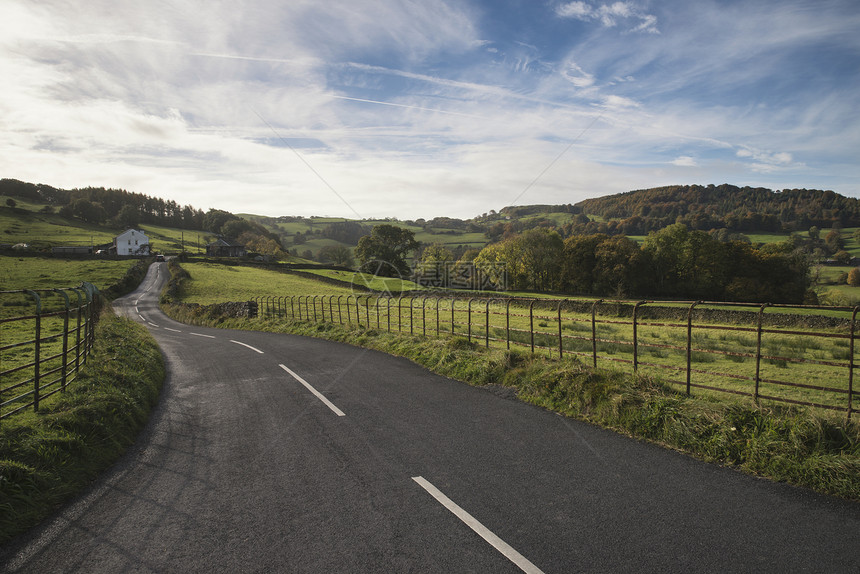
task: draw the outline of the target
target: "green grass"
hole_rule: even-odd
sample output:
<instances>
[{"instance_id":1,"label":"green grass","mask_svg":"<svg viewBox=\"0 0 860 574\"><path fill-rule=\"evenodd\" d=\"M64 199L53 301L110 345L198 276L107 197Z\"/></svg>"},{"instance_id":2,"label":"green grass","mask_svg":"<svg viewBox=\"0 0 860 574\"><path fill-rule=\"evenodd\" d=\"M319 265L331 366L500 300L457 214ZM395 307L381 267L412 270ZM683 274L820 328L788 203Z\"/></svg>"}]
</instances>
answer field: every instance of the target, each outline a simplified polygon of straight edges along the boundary
<instances>
[{"instance_id":1,"label":"green grass","mask_svg":"<svg viewBox=\"0 0 860 574\"><path fill-rule=\"evenodd\" d=\"M36 524L63 502L82 490L121 455L134 440L156 402L164 376L162 357L155 342L144 328L106 313L98 324L96 342L93 352L78 378L64 393L60 393L43 402L39 412L24 411L0 422L0 544Z\"/></svg>"},{"instance_id":2,"label":"green grass","mask_svg":"<svg viewBox=\"0 0 860 574\"><path fill-rule=\"evenodd\" d=\"M307 269L301 271L358 286L367 288L378 291L397 292L419 290L423 290L423 287L411 281L395 278L378 277L367 273L352 272L324 269Z\"/></svg>"},{"instance_id":3,"label":"green grass","mask_svg":"<svg viewBox=\"0 0 860 574\"><path fill-rule=\"evenodd\" d=\"M28 257L0 256L0 290L35 289L44 289L77 286L83 281L88 281L103 290L116 283L138 262L133 259L67 259L44 257Z\"/></svg>"},{"instance_id":4,"label":"green grass","mask_svg":"<svg viewBox=\"0 0 860 574\"><path fill-rule=\"evenodd\" d=\"M117 234L122 232L122 229L88 224L80 221L71 221L54 214L45 214L18 208L11 209L3 205L0 209L0 242L13 244L20 243L27 243L34 249L46 249L54 245L87 246L110 243Z\"/></svg>"},{"instance_id":5,"label":"green grass","mask_svg":"<svg viewBox=\"0 0 860 574\"><path fill-rule=\"evenodd\" d=\"M353 293L349 287L332 285L297 275L244 266L230 266L208 263L183 263L182 267L189 273L190 279L184 280L182 288L182 302L193 303L204 305L230 301L245 301L261 296L310 295L347 295Z\"/></svg>"}]
</instances>

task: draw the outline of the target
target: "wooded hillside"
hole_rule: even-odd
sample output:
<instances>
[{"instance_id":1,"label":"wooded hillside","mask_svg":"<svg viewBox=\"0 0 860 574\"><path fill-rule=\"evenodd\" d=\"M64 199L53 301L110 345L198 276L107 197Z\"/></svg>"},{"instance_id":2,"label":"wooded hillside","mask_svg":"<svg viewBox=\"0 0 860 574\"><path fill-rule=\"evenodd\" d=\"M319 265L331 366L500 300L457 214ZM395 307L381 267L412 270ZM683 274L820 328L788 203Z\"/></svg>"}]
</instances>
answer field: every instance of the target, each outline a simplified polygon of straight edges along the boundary
<instances>
[{"instance_id":1,"label":"wooded hillside","mask_svg":"<svg viewBox=\"0 0 860 574\"><path fill-rule=\"evenodd\" d=\"M575 205L584 212L608 220L616 220L623 233L633 235L643 235L675 223L683 223L691 229L704 230L726 228L732 231L806 231L809 227L830 228L835 222L844 227L860 227L860 200L842 196L832 191L793 189L778 191L762 188L740 187L724 184L718 186L680 185L632 191L620 194L584 200Z\"/></svg>"}]
</instances>

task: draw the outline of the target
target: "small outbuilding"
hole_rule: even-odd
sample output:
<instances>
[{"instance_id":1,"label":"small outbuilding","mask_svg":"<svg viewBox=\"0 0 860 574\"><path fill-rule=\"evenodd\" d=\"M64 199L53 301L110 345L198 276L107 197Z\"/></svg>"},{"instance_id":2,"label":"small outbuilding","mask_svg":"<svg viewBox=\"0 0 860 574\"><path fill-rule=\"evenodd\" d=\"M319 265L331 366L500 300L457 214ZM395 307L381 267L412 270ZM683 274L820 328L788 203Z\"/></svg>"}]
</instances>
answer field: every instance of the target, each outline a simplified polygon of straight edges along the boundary
<instances>
[{"instance_id":1,"label":"small outbuilding","mask_svg":"<svg viewBox=\"0 0 860 574\"><path fill-rule=\"evenodd\" d=\"M149 239L142 231L134 229L129 229L114 238L113 246L117 255L121 256L144 255L149 255L150 251Z\"/></svg>"},{"instance_id":2,"label":"small outbuilding","mask_svg":"<svg viewBox=\"0 0 860 574\"><path fill-rule=\"evenodd\" d=\"M241 257L246 256L247 252L244 246L240 244L221 238L218 239L218 240L206 246L206 253L208 256L221 257Z\"/></svg>"}]
</instances>

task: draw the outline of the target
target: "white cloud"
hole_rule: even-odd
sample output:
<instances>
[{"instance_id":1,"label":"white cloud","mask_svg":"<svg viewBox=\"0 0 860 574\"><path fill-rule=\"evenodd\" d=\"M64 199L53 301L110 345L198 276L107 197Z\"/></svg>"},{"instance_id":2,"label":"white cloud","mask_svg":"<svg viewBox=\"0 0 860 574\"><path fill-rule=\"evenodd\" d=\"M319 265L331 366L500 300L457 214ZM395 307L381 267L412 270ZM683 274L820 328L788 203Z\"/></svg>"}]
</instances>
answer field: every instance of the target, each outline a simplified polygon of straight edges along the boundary
<instances>
[{"instance_id":1,"label":"white cloud","mask_svg":"<svg viewBox=\"0 0 860 574\"><path fill-rule=\"evenodd\" d=\"M563 18L572 18L583 21L600 21L604 27L615 27L620 20L629 21L629 31L638 32L659 33L656 16L642 12L631 2L618 1L610 4L602 4L595 6L583 1L574 1L557 6L555 11L557 15Z\"/></svg>"},{"instance_id":2,"label":"white cloud","mask_svg":"<svg viewBox=\"0 0 860 574\"><path fill-rule=\"evenodd\" d=\"M699 165L694 158L690 156L679 156L671 162L674 165L680 167L696 167Z\"/></svg>"}]
</instances>

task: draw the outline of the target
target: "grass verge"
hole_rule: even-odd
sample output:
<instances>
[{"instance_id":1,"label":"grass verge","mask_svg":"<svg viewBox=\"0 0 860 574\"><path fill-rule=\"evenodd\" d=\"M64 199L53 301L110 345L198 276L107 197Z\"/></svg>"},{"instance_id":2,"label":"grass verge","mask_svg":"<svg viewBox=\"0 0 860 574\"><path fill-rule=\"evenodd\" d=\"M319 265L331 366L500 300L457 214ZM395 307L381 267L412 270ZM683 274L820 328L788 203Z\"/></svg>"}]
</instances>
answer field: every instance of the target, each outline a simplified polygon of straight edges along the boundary
<instances>
[{"instance_id":1,"label":"grass verge","mask_svg":"<svg viewBox=\"0 0 860 574\"><path fill-rule=\"evenodd\" d=\"M568 416L672 448L709 462L732 466L748 473L812 489L854 501L860 501L860 425L824 412L790 407L758 405L751 401L681 395L655 378L590 368L575 358L552 359L518 350L486 349L461 337L433 339L328 323L307 323L281 319L271 320L226 318L213 308L164 305L165 311L177 320L193 324L289 333L343 342L405 357L439 374L475 385L501 385L514 389L519 399Z\"/></svg>"},{"instance_id":2,"label":"grass verge","mask_svg":"<svg viewBox=\"0 0 860 574\"><path fill-rule=\"evenodd\" d=\"M143 327L116 316L109 310L103 313L97 327L97 334L93 352L77 379L66 390L45 403L38 413L24 412L0 422L0 544L38 523L65 501L88 485L90 481L115 461L134 440L147 421L150 410L156 404L165 373L162 357L154 340Z\"/></svg>"}]
</instances>

